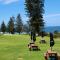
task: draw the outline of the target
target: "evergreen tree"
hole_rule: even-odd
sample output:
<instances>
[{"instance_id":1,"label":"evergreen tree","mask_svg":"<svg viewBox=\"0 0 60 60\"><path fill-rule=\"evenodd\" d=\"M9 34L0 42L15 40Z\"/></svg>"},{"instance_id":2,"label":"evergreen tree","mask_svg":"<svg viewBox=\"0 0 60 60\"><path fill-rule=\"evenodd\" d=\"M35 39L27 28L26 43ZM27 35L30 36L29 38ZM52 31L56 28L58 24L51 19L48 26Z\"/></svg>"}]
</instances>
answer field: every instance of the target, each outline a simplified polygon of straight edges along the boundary
<instances>
[{"instance_id":1,"label":"evergreen tree","mask_svg":"<svg viewBox=\"0 0 60 60\"><path fill-rule=\"evenodd\" d=\"M22 32L23 25L22 20L20 14L18 14L16 20L16 30L20 35L20 32Z\"/></svg>"},{"instance_id":2,"label":"evergreen tree","mask_svg":"<svg viewBox=\"0 0 60 60\"><path fill-rule=\"evenodd\" d=\"M6 31L6 26L4 22L4 20L1 25L1 32L5 33Z\"/></svg>"},{"instance_id":3,"label":"evergreen tree","mask_svg":"<svg viewBox=\"0 0 60 60\"><path fill-rule=\"evenodd\" d=\"M44 8L44 0L25 0L25 4L26 8L25 8L28 16L29 18L30 25L31 29L30 27L31 31L31 32L36 33L37 33L41 32L43 27L44 27L44 22L43 18ZM34 35L35 35L35 34L34 33Z\"/></svg>"},{"instance_id":4,"label":"evergreen tree","mask_svg":"<svg viewBox=\"0 0 60 60\"><path fill-rule=\"evenodd\" d=\"M14 17L10 17L10 19L8 23L8 27L7 28L9 33L14 34Z\"/></svg>"},{"instance_id":5,"label":"evergreen tree","mask_svg":"<svg viewBox=\"0 0 60 60\"><path fill-rule=\"evenodd\" d=\"M23 25L24 32L25 32L29 34L30 31L29 26L30 25L27 24Z\"/></svg>"},{"instance_id":6,"label":"evergreen tree","mask_svg":"<svg viewBox=\"0 0 60 60\"><path fill-rule=\"evenodd\" d=\"M1 26L0 28L0 33L1 31Z\"/></svg>"}]
</instances>

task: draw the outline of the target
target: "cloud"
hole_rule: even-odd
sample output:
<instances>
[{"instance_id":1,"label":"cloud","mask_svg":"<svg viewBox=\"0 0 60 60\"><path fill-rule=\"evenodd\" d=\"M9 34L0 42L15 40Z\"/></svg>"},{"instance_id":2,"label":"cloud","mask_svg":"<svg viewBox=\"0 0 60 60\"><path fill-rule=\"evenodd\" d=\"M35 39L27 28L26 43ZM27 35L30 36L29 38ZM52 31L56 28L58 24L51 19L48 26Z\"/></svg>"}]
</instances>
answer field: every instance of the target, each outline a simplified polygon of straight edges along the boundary
<instances>
[{"instance_id":1,"label":"cloud","mask_svg":"<svg viewBox=\"0 0 60 60\"><path fill-rule=\"evenodd\" d=\"M53 17L57 17L60 16L60 14L51 14L47 15L44 15L44 17L49 18Z\"/></svg>"},{"instance_id":2,"label":"cloud","mask_svg":"<svg viewBox=\"0 0 60 60\"><path fill-rule=\"evenodd\" d=\"M18 0L0 0L0 2L4 4L8 4L20 1Z\"/></svg>"}]
</instances>

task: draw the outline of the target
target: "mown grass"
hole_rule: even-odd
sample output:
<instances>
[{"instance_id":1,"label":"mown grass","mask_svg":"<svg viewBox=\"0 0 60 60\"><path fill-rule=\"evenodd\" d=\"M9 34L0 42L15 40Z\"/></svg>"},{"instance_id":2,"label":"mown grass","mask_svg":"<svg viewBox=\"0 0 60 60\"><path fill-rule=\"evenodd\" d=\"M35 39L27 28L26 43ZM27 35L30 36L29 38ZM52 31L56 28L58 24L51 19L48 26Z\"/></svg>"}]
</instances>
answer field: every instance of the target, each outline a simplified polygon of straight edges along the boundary
<instances>
[{"instance_id":1,"label":"mown grass","mask_svg":"<svg viewBox=\"0 0 60 60\"><path fill-rule=\"evenodd\" d=\"M50 50L49 43L49 37L45 37L45 39L47 43L45 44L41 44L39 43L40 39L40 37L37 37L36 45L38 45L41 50L42 51L29 51L28 46L27 46L30 41L30 39L29 35L1 35L0 38L0 60L44 60L44 54L49 48ZM56 52L60 53L60 38L56 39L53 40L55 40L55 44L53 48L53 50L58 51Z\"/></svg>"}]
</instances>

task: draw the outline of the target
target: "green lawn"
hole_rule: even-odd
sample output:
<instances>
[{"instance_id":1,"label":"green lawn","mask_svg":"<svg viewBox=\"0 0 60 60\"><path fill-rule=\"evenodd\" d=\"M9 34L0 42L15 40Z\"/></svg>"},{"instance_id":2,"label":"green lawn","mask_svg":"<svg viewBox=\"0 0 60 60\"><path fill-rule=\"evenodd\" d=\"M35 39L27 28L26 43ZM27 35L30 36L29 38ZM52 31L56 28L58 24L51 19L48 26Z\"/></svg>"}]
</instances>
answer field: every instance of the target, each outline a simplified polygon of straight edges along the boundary
<instances>
[{"instance_id":1,"label":"green lawn","mask_svg":"<svg viewBox=\"0 0 60 60\"><path fill-rule=\"evenodd\" d=\"M49 44L49 37L45 37L45 40L48 42L45 44L41 44L39 43L40 37L37 37L37 39L36 43L39 47L41 50L42 51L29 51L28 46L27 46L30 41L30 37L27 35L1 35L0 38L0 60L44 60L44 53L48 50L46 49L50 49ZM60 38L56 39L55 40L55 44L53 48L53 50L54 50L60 53Z\"/></svg>"}]
</instances>

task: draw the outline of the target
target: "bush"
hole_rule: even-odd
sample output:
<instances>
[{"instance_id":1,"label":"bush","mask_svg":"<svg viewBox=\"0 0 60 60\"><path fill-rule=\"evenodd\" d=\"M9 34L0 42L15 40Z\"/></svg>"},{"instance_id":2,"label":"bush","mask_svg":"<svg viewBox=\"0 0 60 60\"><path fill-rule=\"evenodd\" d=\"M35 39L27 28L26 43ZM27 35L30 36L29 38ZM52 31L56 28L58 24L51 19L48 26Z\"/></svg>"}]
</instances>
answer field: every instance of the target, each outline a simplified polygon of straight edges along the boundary
<instances>
[{"instance_id":1,"label":"bush","mask_svg":"<svg viewBox=\"0 0 60 60\"><path fill-rule=\"evenodd\" d=\"M59 38L60 37L60 33L56 33L58 34L54 34L54 38Z\"/></svg>"},{"instance_id":2,"label":"bush","mask_svg":"<svg viewBox=\"0 0 60 60\"><path fill-rule=\"evenodd\" d=\"M39 36L43 36L41 35L46 36L49 34L47 32L43 31L44 32L40 32L39 35Z\"/></svg>"}]
</instances>

